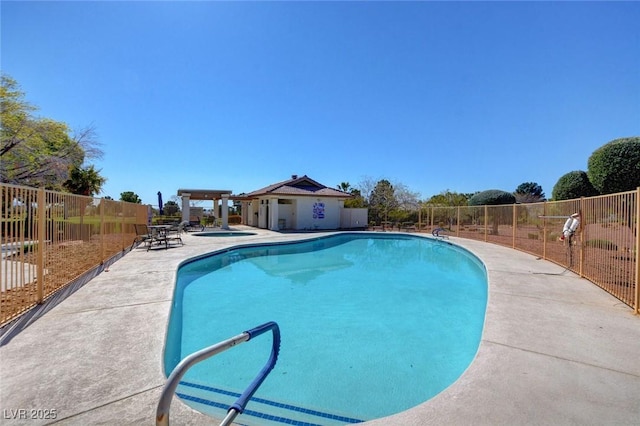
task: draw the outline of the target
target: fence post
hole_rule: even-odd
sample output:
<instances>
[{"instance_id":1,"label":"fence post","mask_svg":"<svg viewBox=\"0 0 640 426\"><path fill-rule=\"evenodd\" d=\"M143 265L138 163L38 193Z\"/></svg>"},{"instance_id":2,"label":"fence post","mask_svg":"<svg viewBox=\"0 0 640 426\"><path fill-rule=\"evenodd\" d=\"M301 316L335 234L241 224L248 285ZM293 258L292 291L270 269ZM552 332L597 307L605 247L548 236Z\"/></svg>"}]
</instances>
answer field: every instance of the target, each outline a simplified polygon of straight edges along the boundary
<instances>
[{"instance_id":1,"label":"fence post","mask_svg":"<svg viewBox=\"0 0 640 426\"><path fill-rule=\"evenodd\" d=\"M636 267L635 274L635 287L634 310L634 314L640 314L640 187L638 187L636 191L636 233L635 256L635 263Z\"/></svg>"},{"instance_id":2,"label":"fence post","mask_svg":"<svg viewBox=\"0 0 640 426\"><path fill-rule=\"evenodd\" d=\"M461 228L460 219L460 206L457 206L457 222L456 237L459 237L460 235L460 226Z\"/></svg>"},{"instance_id":3,"label":"fence post","mask_svg":"<svg viewBox=\"0 0 640 426\"><path fill-rule=\"evenodd\" d=\"M488 207L486 204L484 207L484 241L487 242L488 240Z\"/></svg>"},{"instance_id":4,"label":"fence post","mask_svg":"<svg viewBox=\"0 0 640 426\"><path fill-rule=\"evenodd\" d=\"M101 260L100 264L104 264L105 258L105 234L104 211L104 207L105 201L102 197L99 204L100 224L100 240L101 256Z\"/></svg>"},{"instance_id":5,"label":"fence post","mask_svg":"<svg viewBox=\"0 0 640 426\"><path fill-rule=\"evenodd\" d=\"M517 219L517 209L516 204L513 204L512 221L512 248L515 249L516 245L516 239Z\"/></svg>"},{"instance_id":6,"label":"fence post","mask_svg":"<svg viewBox=\"0 0 640 426\"><path fill-rule=\"evenodd\" d=\"M546 252L547 246L547 222L546 218L547 212L547 201L544 201L543 204L543 220L542 218L543 224L543 242L542 259L547 260Z\"/></svg>"},{"instance_id":7,"label":"fence post","mask_svg":"<svg viewBox=\"0 0 640 426\"><path fill-rule=\"evenodd\" d=\"M434 216L434 208L433 205L430 209L430 228L433 229L434 225L434 220L433 222Z\"/></svg>"},{"instance_id":8,"label":"fence post","mask_svg":"<svg viewBox=\"0 0 640 426\"><path fill-rule=\"evenodd\" d=\"M119 205L121 217L122 218L121 223L120 229L121 237L121 248L124 253L125 247L125 214L124 205L125 204L121 203Z\"/></svg>"},{"instance_id":9,"label":"fence post","mask_svg":"<svg viewBox=\"0 0 640 426\"><path fill-rule=\"evenodd\" d=\"M45 191L43 187L39 187L37 195L37 203L38 213L37 224L38 234L37 266L36 264L37 272L37 282L36 286L37 292L37 303L42 305L44 297L44 282L45 278L44 271L44 259L46 250L45 245L46 214Z\"/></svg>"},{"instance_id":10,"label":"fence post","mask_svg":"<svg viewBox=\"0 0 640 426\"><path fill-rule=\"evenodd\" d=\"M579 228L579 275L581 278L585 276L583 274L584 256L585 256L584 249L584 230L586 226L585 219L583 214L584 208L584 202L585 198L581 197L579 201L579 208L578 212L580 221Z\"/></svg>"}]
</instances>

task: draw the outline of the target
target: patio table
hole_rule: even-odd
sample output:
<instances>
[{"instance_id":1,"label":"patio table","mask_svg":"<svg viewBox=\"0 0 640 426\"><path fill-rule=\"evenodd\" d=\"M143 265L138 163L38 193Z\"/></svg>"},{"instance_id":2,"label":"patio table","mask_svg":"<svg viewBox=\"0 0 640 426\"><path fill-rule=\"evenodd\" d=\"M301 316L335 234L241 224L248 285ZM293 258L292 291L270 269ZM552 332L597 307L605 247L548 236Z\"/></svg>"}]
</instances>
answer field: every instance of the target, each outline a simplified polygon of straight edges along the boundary
<instances>
[{"instance_id":1,"label":"patio table","mask_svg":"<svg viewBox=\"0 0 640 426\"><path fill-rule=\"evenodd\" d=\"M171 241L179 242L182 246L183 244L182 240L179 234L179 230L177 228L174 236L171 231L176 227L173 225L150 225L148 227L154 237L154 240L159 244L165 243L164 244L167 250L169 245Z\"/></svg>"}]
</instances>

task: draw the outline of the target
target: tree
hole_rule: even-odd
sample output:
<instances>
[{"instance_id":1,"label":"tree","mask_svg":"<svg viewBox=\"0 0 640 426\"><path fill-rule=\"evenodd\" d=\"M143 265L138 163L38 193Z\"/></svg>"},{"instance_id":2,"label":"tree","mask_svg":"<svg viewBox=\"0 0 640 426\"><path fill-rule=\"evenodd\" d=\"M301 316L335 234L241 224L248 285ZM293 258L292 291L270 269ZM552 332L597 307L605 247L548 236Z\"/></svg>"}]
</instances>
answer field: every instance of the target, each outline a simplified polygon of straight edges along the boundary
<instances>
[{"instance_id":1,"label":"tree","mask_svg":"<svg viewBox=\"0 0 640 426\"><path fill-rule=\"evenodd\" d=\"M349 182L341 182L338 186L337 184L337 189L338 189L344 192L350 192L352 188Z\"/></svg>"},{"instance_id":2,"label":"tree","mask_svg":"<svg viewBox=\"0 0 640 426\"><path fill-rule=\"evenodd\" d=\"M357 187L360 192L363 196L368 204L370 204L370 197L377 183L372 177L365 176L359 183Z\"/></svg>"},{"instance_id":3,"label":"tree","mask_svg":"<svg viewBox=\"0 0 640 426\"><path fill-rule=\"evenodd\" d=\"M120 201L130 202L133 203L140 204L143 202L142 201L137 194L131 191L125 191L120 194Z\"/></svg>"},{"instance_id":4,"label":"tree","mask_svg":"<svg viewBox=\"0 0 640 426\"><path fill-rule=\"evenodd\" d=\"M574 199L582 197L588 197L598 195L597 191L592 185L586 172L577 170L567 173L559 178L552 191L552 197L554 201Z\"/></svg>"},{"instance_id":5,"label":"tree","mask_svg":"<svg viewBox=\"0 0 640 426\"><path fill-rule=\"evenodd\" d=\"M0 177L2 181L22 185L43 187L56 190L64 190L66 181L70 179L70 172L76 168L81 168L86 159L100 157L102 153L95 138L95 130L91 126L71 135L69 127L64 123L46 118L34 118L31 113L37 109L24 100L24 93L20 91L17 81L2 73L0 86L1 118L2 125L0 136Z\"/></svg>"},{"instance_id":6,"label":"tree","mask_svg":"<svg viewBox=\"0 0 640 426\"><path fill-rule=\"evenodd\" d=\"M428 205L442 207L452 207L447 209L437 209L437 213L434 215L434 219L438 222L447 222L449 227L452 227L457 218L457 206L462 206L467 205L470 195L453 192L447 189L439 194L431 197L426 203Z\"/></svg>"},{"instance_id":7,"label":"tree","mask_svg":"<svg viewBox=\"0 0 640 426\"><path fill-rule=\"evenodd\" d=\"M43 186L49 189L61 190L61 185L67 177L71 167L82 164L84 157L84 153L81 147L67 135L69 130L65 124L47 119L32 120L27 123L29 135L23 141L3 141L4 151L1 168L3 181L30 186Z\"/></svg>"},{"instance_id":8,"label":"tree","mask_svg":"<svg viewBox=\"0 0 640 426\"><path fill-rule=\"evenodd\" d=\"M352 198L345 200L344 206L347 208L362 208L367 207L367 201L362 195L359 189L351 188L350 191Z\"/></svg>"},{"instance_id":9,"label":"tree","mask_svg":"<svg viewBox=\"0 0 640 426\"><path fill-rule=\"evenodd\" d=\"M168 216L173 216L177 215L180 211L180 208L176 201L170 200L163 205L164 214Z\"/></svg>"},{"instance_id":10,"label":"tree","mask_svg":"<svg viewBox=\"0 0 640 426\"><path fill-rule=\"evenodd\" d=\"M31 136L32 131L28 125L30 121L31 112L36 110L35 107L24 100L24 93L21 91L17 82L6 74L0 75L0 122L2 123L1 134L0 158L17 146L26 139Z\"/></svg>"},{"instance_id":11,"label":"tree","mask_svg":"<svg viewBox=\"0 0 640 426\"><path fill-rule=\"evenodd\" d=\"M344 192L351 194L352 198L345 200L344 206L347 208L360 208L366 206L366 202L359 189L353 188L349 182L342 182L335 187Z\"/></svg>"},{"instance_id":12,"label":"tree","mask_svg":"<svg viewBox=\"0 0 640 426\"><path fill-rule=\"evenodd\" d=\"M594 151L588 160L587 176L592 185L599 194L608 194L633 190L640 186L640 137L630 137L617 139L611 141Z\"/></svg>"},{"instance_id":13,"label":"tree","mask_svg":"<svg viewBox=\"0 0 640 426\"><path fill-rule=\"evenodd\" d=\"M437 206L460 206L467 205L470 196L467 194L462 194L448 190L444 191L437 195L432 196L427 202L428 205Z\"/></svg>"},{"instance_id":14,"label":"tree","mask_svg":"<svg viewBox=\"0 0 640 426\"><path fill-rule=\"evenodd\" d=\"M392 185L394 192L394 197L396 201L396 208L390 212L390 216L393 221L400 222L414 222L418 220L418 211L420 204L419 197L419 193L411 191L404 183L397 182Z\"/></svg>"},{"instance_id":15,"label":"tree","mask_svg":"<svg viewBox=\"0 0 640 426\"><path fill-rule=\"evenodd\" d=\"M396 182L393 186L394 190L394 194L398 204L398 207L406 211L417 210L419 203L419 198L420 194L416 192L410 191L408 187L402 183Z\"/></svg>"},{"instance_id":16,"label":"tree","mask_svg":"<svg viewBox=\"0 0 640 426\"><path fill-rule=\"evenodd\" d=\"M538 202L545 201L545 195L540 185L534 182L526 182L519 185L516 189L514 193L517 202L522 203L533 203Z\"/></svg>"},{"instance_id":17,"label":"tree","mask_svg":"<svg viewBox=\"0 0 640 426\"><path fill-rule=\"evenodd\" d=\"M99 171L95 170L94 166L91 165L85 168L74 166L69 174L69 178L63 184L65 189L74 194L89 196L93 196L101 191L102 187L107 180L99 175Z\"/></svg>"},{"instance_id":18,"label":"tree","mask_svg":"<svg viewBox=\"0 0 640 426\"><path fill-rule=\"evenodd\" d=\"M378 182L369 197L370 214L378 221L382 220L387 221L390 212L394 209L398 207L398 202L395 196L395 190L391 183L388 180L384 179Z\"/></svg>"}]
</instances>

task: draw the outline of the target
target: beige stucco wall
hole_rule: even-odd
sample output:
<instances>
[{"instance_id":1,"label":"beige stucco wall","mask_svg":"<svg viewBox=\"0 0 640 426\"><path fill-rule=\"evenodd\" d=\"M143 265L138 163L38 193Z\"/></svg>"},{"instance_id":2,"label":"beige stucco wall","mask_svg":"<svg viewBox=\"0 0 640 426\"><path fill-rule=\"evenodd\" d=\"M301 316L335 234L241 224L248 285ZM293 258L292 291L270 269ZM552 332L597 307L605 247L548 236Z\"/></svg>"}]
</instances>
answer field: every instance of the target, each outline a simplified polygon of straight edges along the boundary
<instances>
[{"instance_id":1,"label":"beige stucco wall","mask_svg":"<svg viewBox=\"0 0 640 426\"><path fill-rule=\"evenodd\" d=\"M343 208L341 211L341 218L340 227L342 228L349 229L366 228L368 223L368 208Z\"/></svg>"},{"instance_id":2,"label":"beige stucco wall","mask_svg":"<svg viewBox=\"0 0 640 426\"><path fill-rule=\"evenodd\" d=\"M331 198L299 197L296 203L296 229L301 230L310 230L321 229L325 230L334 229L338 229L340 225L340 211L344 202L340 200Z\"/></svg>"},{"instance_id":3,"label":"beige stucco wall","mask_svg":"<svg viewBox=\"0 0 640 426\"><path fill-rule=\"evenodd\" d=\"M341 228L341 215L344 205L344 200L332 198L312 197L264 197L246 204L247 212L246 225L267 229L280 230L284 222L284 229L291 230L332 230ZM291 203L282 204L278 203L278 199L291 201ZM270 214L267 223L267 206Z\"/></svg>"}]
</instances>

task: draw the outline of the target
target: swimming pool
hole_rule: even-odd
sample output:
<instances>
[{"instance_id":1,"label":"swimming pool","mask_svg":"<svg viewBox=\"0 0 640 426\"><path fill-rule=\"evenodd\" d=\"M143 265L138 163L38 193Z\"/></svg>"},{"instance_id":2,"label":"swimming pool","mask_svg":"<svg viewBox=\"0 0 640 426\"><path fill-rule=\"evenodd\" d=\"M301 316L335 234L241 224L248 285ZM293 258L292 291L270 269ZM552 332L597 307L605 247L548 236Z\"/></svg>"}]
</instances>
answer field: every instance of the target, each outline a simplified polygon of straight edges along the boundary
<instances>
[{"instance_id":1,"label":"swimming pool","mask_svg":"<svg viewBox=\"0 0 640 426\"><path fill-rule=\"evenodd\" d=\"M165 350L165 370L167 374L188 354L268 321L276 321L281 328L282 342L278 363L238 420L244 424L343 424L391 415L426 401L453 383L471 363L480 342L487 299L486 272L481 262L467 251L447 242L403 234L359 233L342 233L295 243L255 244L228 249L185 263L179 268ZM187 373L178 392L180 397L195 408L221 418L228 407L257 374L269 353L271 342L265 337L242 345L199 364Z\"/></svg>"}]
</instances>

